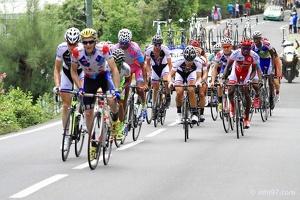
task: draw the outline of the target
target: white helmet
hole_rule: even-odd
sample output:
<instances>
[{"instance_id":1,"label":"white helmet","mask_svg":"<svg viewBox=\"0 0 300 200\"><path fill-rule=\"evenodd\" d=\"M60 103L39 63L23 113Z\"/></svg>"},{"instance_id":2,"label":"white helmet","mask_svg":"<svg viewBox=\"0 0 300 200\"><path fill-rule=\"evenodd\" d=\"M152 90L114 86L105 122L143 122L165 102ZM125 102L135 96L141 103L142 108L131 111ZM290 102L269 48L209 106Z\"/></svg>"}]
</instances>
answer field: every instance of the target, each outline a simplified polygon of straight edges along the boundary
<instances>
[{"instance_id":1,"label":"white helmet","mask_svg":"<svg viewBox=\"0 0 300 200\"><path fill-rule=\"evenodd\" d=\"M80 32L77 28L71 27L73 28L70 28L66 31L65 36L65 41L71 44L74 44L79 42L80 40Z\"/></svg>"},{"instance_id":2,"label":"white helmet","mask_svg":"<svg viewBox=\"0 0 300 200\"><path fill-rule=\"evenodd\" d=\"M132 38L132 34L130 30L128 29L121 29L118 34L118 38L119 42L128 42L128 43L130 42Z\"/></svg>"}]
</instances>

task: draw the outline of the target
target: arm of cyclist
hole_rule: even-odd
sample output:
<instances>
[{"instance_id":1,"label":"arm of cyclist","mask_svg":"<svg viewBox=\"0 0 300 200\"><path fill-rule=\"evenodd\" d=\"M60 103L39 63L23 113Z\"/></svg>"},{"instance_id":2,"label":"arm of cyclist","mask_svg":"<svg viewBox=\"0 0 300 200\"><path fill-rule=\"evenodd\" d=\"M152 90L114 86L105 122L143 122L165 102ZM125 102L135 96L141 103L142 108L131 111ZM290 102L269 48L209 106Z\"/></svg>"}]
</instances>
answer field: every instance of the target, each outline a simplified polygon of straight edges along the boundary
<instances>
[{"instance_id":1,"label":"arm of cyclist","mask_svg":"<svg viewBox=\"0 0 300 200\"><path fill-rule=\"evenodd\" d=\"M233 65L234 62L235 61L230 59L227 64L224 70L223 80L224 78L226 80L228 78L229 74L229 70L232 65Z\"/></svg>"},{"instance_id":2,"label":"arm of cyclist","mask_svg":"<svg viewBox=\"0 0 300 200\"><path fill-rule=\"evenodd\" d=\"M215 62L212 70L211 79L211 87L214 87L215 81L217 77L218 73L219 63Z\"/></svg>"},{"instance_id":3,"label":"arm of cyclist","mask_svg":"<svg viewBox=\"0 0 300 200\"><path fill-rule=\"evenodd\" d=\"M197 79L195 85L197 87L202 87L202 80L203 82L202 76L202 72L196 72L197 76L196 74Z\"/></svg>"},{"instance_id":4,"label":"arm of cyclist","mask_svg":"<svg viewBox=\"0 0 300 200\"><path fill-rule=\"evenodd\" d=\"M82 89L83 87L82 83L80 82L79 77L77 71L77 70L79 66L79 64L74 62L72 62L71 65L71 76L77 88ZM83 90L80 92L84 92Z\"/></svg>"},{"instance_id":5,"label":"arm of cyclist","mask_svg":"<svg viewBox=\"0 0 300 200\"><path fill-rule=\"evenodd\" d=\"M54 86L53 91L56 95L59 91L60 83L60 70L62 63L62 61L58 60L55 61L54 73L54 77L55 87Z\"/></svg>"},{"instance_id":6,"label":"arm of cyclist","mask_svg":"<svg viewBox=\"0 0 300 200\"><path fill-rule=\"evenodd\" d=\"M107 60L107 63L110 69L112 77L113 77L113 81L115 88L115 92L117 100L118 99L120 99L120 93L119 89L120 85L120 81L119 72L114 60L113 57L112 57Z\"/></svg>"},{"instance_id":7,"label":"arm of cyclist","mask_svg":"<svg viewBox=\"0 0 300 200\"><path fill-rule=\"evenodd\" d=\"M168 82L169 86L168 84L169 89L171 87L173 87L174 83L173 82L173 78L176 72L175 70L171 69L171 70L168 76Z\"/></svg>"}]
</instances>

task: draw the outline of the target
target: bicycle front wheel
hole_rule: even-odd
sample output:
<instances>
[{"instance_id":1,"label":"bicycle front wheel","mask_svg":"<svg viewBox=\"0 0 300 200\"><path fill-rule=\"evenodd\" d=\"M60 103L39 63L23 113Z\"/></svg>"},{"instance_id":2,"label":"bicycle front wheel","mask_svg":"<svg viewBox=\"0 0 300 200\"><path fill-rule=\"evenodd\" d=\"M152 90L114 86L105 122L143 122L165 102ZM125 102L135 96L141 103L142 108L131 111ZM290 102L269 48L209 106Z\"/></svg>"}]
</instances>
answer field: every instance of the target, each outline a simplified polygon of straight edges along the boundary
<instances>
[{"instance_id":1,"label":"bicycle front wheel","mask_svg":"<svg viewBox=\"0 0 300 200\"><path fill-rule=\"evenodd\" d=\"M141 113L141 108L142 110L141 104L141 100L139 96L138 97L135 107L136 105L136 113L135 111L133 119L134 121L134 127L132 131L133 141L136 141L138 138L141 130L142 124L143 121L142 121L141 117L139 117L138 113Z\"/></svg>"},{"instance_id":2,"label":"bicycle front wheel","mask_svg":"<svg viewBox=\"0 0 300 200\"><path fill-rule=\"evenodd\" d=\"M88 161L90 169L93 170L97 167L101 153L101 148L102 134L101 136L103 125L103 118L99 112L98 112L94 114L92 122L90 131L89 132L88 153Z\"/></svg>"},{"instance_id":3,"label":"bicycle front wheel","mask_svg":"<svg viewBox=\"0 0 300 200\"><path fill-rule=\"evenodd\" d=\"M230 124L230 114L229 105L227 99L227 95L223 94L222 99L222 119L224 131L227 133L229 132Z\"/></svg>"},{"instance_id":4,"label":"bicycle front wheel","mask_svg":"<svg viewBox=\"0 0 300 200\"><path fill-rule=\"evenodd\" d=\"M79 157L81 153L83 147L85 136L85 135L82 131L82 123L84 119L84 115L85 114L81 113L80 114L76 116L76 124L74 133L75 139L75 153L76 157ZM83 113L83 110L82 111Z\"/></svg>"},{"instance_id":5,"label":"bicycle front wheel","mask_svg":"<svg viewBox=\"0 0 300 200\"><path fill-rule=\"evenodd\" d=\"M61 151L62 153L62 160L65 161L66 161L69 154L70 148L72 142L72 138L74 134L73 132L74 132L75 121L74 118L75 118L74 114L74 110L72 108L70 109L69 109L66 120L64 127L64 131L62 141Z\"/></svg>"},{"instance_id":6,"label":"bicycle front wheel","mask_svg":"<svg viewBox=\"0 0 300 200\"><path fill-rule=\"evenodd\" d=\"M186 143L188 138L189 140L189 124L188 113L189 109L188 105L188 101L185 99L183 103L183 114L184 118L183 121L184 129L185 137L185 141Z\"/></svg>"},{"instance_id":7,"label":"bicycle front wheel","mask_svg":"<svg viewBox=\"0 0 300 200\"><path fill-rule=\"evenodd\" d=\"M268 97L267 92L263 87L260 92L260 113L262 121L265 122L267 120L268 114L268 104L267 99Z\"/></svg>"},{"instance_id":8,"label":"bicycle front wheel","mask_svg":"<svg viewBox=\"0 0 300 200\"><path fill-rule=\"evenodd\" d=\"M218 101L217 92L216 88L212 88L211 90L210 99L210 105L211 115L213 120L216 121L216 120L218 116Z\"/></svg>"},{"instance_id":9,"label":"bicycle front wheel","mask_svg":"<svg viewBox=\"0 0 300 200\"><path fill-rule=\"evenodd\" d=\"M239 107L240 109L239 104L239 100L236 99L235 102L235 119L236 127L237 139L239 139L240 129L240 112Z\"/></svg>"},{"instance_id":10,"label":"bicycle front wheel","mask_svg":"<svg viewBox=\"0 0 300 200\"><path fill-rule=\"evenodd\" d=\"M153 89L150 89L147 93L146 97L146 101L147 111L146 120L148 124L151 124L152 120L152 106L153 108L152 97Z\"/></svg>"},{"instance_id":11,"label":"bicycle front wheel","mask_svg":"<svg viewBox=\"0 0 300 200\"><path fill-rule=\"evenodd\" d=\"M129 131L131 130L131 127L132 115L133 117L132 112L133 112L131 108L132 107L131 105L131 101L129 101L125 109L124 116L124 127L123 132L124 136L122 140L121 139L121 144L124 144L125 141Z\"/></svg>"}]
</instances>

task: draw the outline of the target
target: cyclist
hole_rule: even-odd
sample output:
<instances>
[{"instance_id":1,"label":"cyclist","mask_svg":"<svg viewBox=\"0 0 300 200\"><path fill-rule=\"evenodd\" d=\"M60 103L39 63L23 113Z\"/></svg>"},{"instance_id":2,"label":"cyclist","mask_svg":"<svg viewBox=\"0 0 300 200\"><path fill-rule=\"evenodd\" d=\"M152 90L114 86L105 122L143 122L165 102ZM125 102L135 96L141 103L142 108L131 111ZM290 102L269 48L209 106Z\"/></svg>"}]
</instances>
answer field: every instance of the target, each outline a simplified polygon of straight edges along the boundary
<instances>
[{"instance_id":1,"label":"cyclist","mask_svg":"<svg viewBox=\"0 0 300 200\"><path fill-rule=\"evenodd\" d=\"M152 81L153 91L153 95L154 105L156 100L159 84L158 79L162 77L163 79L167 81L170 69L172 68L172 63L170 53L168 47L164 45L162 45L163 41L163 40L162 36L158 35L154 35L152 39L152 45L149 46L146 51L146 65L147 71L152 71L151 79ZM168 83L166 81L165 85L166 91L166 106L169 107L171 99L170 90L168 87ZM156 114L154 113L153 117ZM150 68L151 65L151 70Z\"/></svg>"},{"instance_id":2,"label":"cyclist","mask_svg":"<svg viewBox=\"0 0 300 200\"><path fill-rule=\"evenodd\" d=\"M78 88L79 88L78 93L80 94L87 93L91 93L96 94L99 87L102 89L103 93L108 93L115 94L115 97L106 99L109 105L111 110L112 123L111 136L117 136L118 132L118 108L117 104L116 99L120 99L119 84L119 73L111 52L107 45L97 45L98 40L96 30L89 28L87 28L81 31L81 38L83 46L79 46L72 51L72 57L71 74L74 81ZM94 110L95 98L84 97L83 99L85 110L87 127L90 128L91 127L92 119L94 114ZM77 69L81 66L85 72L84 81L84 86L78 79ZM92 146L90 153L93 159L97 148ZM105 61L106 61L111 71L111 73L107 71L105 65ZM110 75L112 75L113 81Z\"/></svg>"},{"instance_id":3,"label":"cyclist","mask_svg":"<svg viewBox=\"0 0 300 200\"><path fill-rule=\"evenodd\" d=\"M182 85L185 81L189 84L193 84L198 87L201 86L202 78L202 69L206 70L204 63L197 55L196 49L193 46L189 45L183 50L183 56L179 57L176 61L173 62L173 66L168 77L169 87L175 86L172 79L175 75L175 83ZM191 112L192 114L191 119L194 124L198 121L197 112L197 103L194 88L189 86L188 90L190 102ZM183 87L176 87L176 101L177 113L176 122L181 123L182 116L181 115L182 100L183 92Z\"/></svg>"},{"instance_id":4,"label":"cyclist","mask_svg":"<svg viewBox=\"0 0 300 200\"><path fill-rule=\"evenodd\" d=\"M118 114L119 120L119 126L118 133L116 139L122 139L123 137L124 117L125 108L124 105L125 89L128 85L129 84L130 72L130 67L125 61L125 55L123 50L121 49L115 49L112 53L117 67L118 69L120 81L120 89L119 87L120 93L120 99L118 100L119 110ZM107 69L109 70L109 68L107 65Z\"/></svg>"},{"instance_id":5,"label":"cyclist","mask_svg":"<svg viewBox=\"0 0 300 200\"><path fill-rule=\"evenodd\" d=\"M244 38L241 43L241 48L236 50L230 55L229 60L224 70L224 79L226 80L229 74L230 67L233 67L229 77L229 83L232 84L239 83L240 81L245 84L250 81L255 77L259 61L259 56L255 52L251 50L252 42L250 39ZM245 117L244 122L244 126L247 130L250 126L249 116L251 104L251 98L248 90L246 88L244 93L246 102ZM231 103L231 112L234 117L234 99L235 86L228 86L228 96ZM242 79L240 80L240 76Z\"/></svg>"},{"instance_id":6,"label":"cyclist","mask_svg":"<svg viewBox=\"0 0 300 200\"><path fill-rule=\"evenodd\" d=\"M260 63L261 71L264 74L274 74L275 67L274 66L274 61L275 55L274 57L274 52L272 49L271 43L266 39L264 38L263 40L262 36L262 32L260 31L254 31L252 35L253 41L254 41L254 45L252 46L252 50L259 55L260 59ZM274 89L273 78L269 78L270 94L270 109L274 109L275 104L274 103ZM259 96L259 95L256 91L254 102L254 107L258 106L260 101Z\"/></svg>"},{"instance_id":7,"label":"cyclist","mask_svg":"<svg viewBox=\"0 0 300 200\"><path fill-rule=\"evenodd\" d=\"M221 40L222 50L217 53L214 60L215 62L214 67L212 72L211 87L214 87L215 81L217 77L218 79L220 84L222 84L222 81L224 70L228 62L229 58L233 51L232 39L230 38L224 38ZM218 111L221 112L222 112L222 96L223 92L221 87L219 86L217 87L218 99ZM231 72L231 68L229 68L229 75Z\"/></svg>"},{"instance_id":8,"label":"cyclist","mask_svg":"<svg viewBox=\"0 0 300 200\"><path fill-rule=\"evenodd\" d=\"M202 122L206 121L205 120L204 114L204 110L206 102L206 95L207 85L208 71L206 63L208 62L208 60L205 53L200 47L200 43L196 40L190 40L189 43L191 45L194 47L195 47L196 50L200 59L204 62L206 67L202 69L202 86L199 91L200 101L200 117L199 121Z\"/></svg>"},{"instance_id":9,"label":"cyclist","mask_svg":"<svg viewBox=\"0 0 300 200\"><path fill-rule=\"evenodd\" d=\"M79 45L80 39L80 31L76 28L72 27L67 30L64 36L65 42L59 44L57 48L54 72L54 81L56 86L52 89L54 93L58 94L60 89L61 90L69 91L73 90L73 86L74 86L70 71L71 63L71 59L70 55L73 49ZM71 94L69 93L60 92L60 95L62 99L62 125L65 125L68 109L71 104ZM81 67L77 69L78 80L83 81L84 73ZM64 151L69 145L69 137L66 137L64 145ZM86 131L86 126L83 126L83 131ZM62 67L62 73L61 70L61 65Z\"/></svg>"},{"instance_id":10,"label":"cyclist","mask_svg":"<svg viewBox=\"0 0 300 200\"><path fill-rule=\"evenodd\" d=\"M135 77L136 85L139 86L143 87L143 89L138 89L137 93L140 97L142 102L142 113L141 111L140 116L144 121L146 117L146 114L145 91L143 91L148 89L147 81L147 73L146 68L144 65L144 56L138 44L137 43L132 41L132 32L128 29L123 28L119 31L118 35L118 39L119 43L118 43L111 48L112 50L117 49L121 49L124 51L125 55L125 62L131 67L130 84L132 80L132 75L135 74ZM126 108L126 104L128 96L129 88L125 88L124 108L125 106Z\"/></svg>"},{"instance_id":11,"label":"cyclist","mask_svg":"<svg viewBox=\"0 0 300 200\"><path fill-rule=\"evenodd\" d=\"M278 103L280 100L280 79L282 79L282 63L280 57L279 57L277 52L275 48L273 47L274 54L275 60L275 66L276 78L274 78L275 95L275 103Z\"/></svg>"}]
</instances>

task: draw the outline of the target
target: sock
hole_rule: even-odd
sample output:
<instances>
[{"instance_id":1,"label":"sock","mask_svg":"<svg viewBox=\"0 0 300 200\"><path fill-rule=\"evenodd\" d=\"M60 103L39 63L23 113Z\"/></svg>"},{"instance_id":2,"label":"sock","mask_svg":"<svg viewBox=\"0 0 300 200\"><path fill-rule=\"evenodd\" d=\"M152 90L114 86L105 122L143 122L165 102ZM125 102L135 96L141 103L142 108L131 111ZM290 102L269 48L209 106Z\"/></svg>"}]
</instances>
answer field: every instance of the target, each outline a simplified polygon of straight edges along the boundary
<instances>
[{"instance_id":1,"label":"sock","mask_svg":"<svg viewBox=\"0 0 300 200\"><path fill-rule=\"evenodd\" d=\"M181 113L181 106L179 107L177 107L177 113Z\"/></svg>"}]
</instances>

